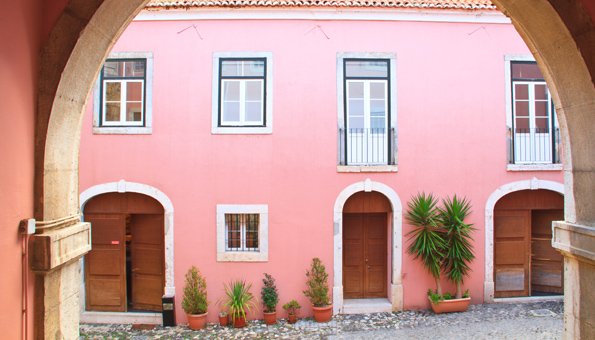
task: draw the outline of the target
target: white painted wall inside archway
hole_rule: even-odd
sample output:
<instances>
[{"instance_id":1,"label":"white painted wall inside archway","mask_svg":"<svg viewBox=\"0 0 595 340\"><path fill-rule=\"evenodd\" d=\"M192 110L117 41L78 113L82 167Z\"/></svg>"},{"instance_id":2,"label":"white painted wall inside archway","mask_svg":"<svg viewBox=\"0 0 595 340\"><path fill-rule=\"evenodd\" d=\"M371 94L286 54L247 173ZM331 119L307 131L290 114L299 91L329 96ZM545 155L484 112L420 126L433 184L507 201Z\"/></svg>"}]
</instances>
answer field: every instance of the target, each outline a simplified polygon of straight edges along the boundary
<instances>
[{"instance_id":1,"label":"white painted wall inside archway","mask_svg":"<svg viewBox=\"0 0 595 340\"><path fill-rule=\"evenodd\" d=\"M342 313L344 303L342 282L343 278L342 271L343 265L342 261L343 257L343 223L342 219L343 215L343 208L347 200L354 194L360 192L370 192L375 191L384 194L390 202L393 210L391 224L392 228L391 253L392 258L391 277L391 291L390 298L393 311L403 310L402 266L402 207L401 200L393 189L382 183L373 181L369 179L352 184L347 187L340 192L334 204L334 259L333 268L334 272L333 293L333 313L336 314Z\"/></svg>"},{"instance_id":2,"label":"white painted wall inside archway","mask_svg":"<svg viewBox=\"0 0 595 340\"><path fill-rule=\"evenodd\" d=\"M564 184L552 181L544 180L540 180L534 177L530 180L526 180L509 183L502 186L495 190L489 197L486 203L485 214L485 268L484 291L484 302L493 302L495 289L493 270L494 270L494 217L493 219L495 205L501 198L510 193L522 190L536 190L543 189L557 192L564 195Z\"/></svg>"},{"instance_id":3,"label":"white painted wall inside archway","mask_svg":"<svg viewBox=\"0 0 595 340\"><path fill-rule=\"evenodd\" d=\"M85 204L94 197L102 194L115 192L122 193L129 192L143 194L153 198L159 202L164 208L164 241L165 263L165 280L164 295L169 296L175 296L174 273L174 208L172 202L163 192L152 186L140 183L128 182L124 180L101 184L93 186L85 190L80 194L79 199L81 212L83 212ZM81 321L86 322L133 323L161 323L161 313L133 313L87 312L84 311L85 302L84 291L84 273L83 275L81 291L81 314Z\"/></svg>"}]
</instances>

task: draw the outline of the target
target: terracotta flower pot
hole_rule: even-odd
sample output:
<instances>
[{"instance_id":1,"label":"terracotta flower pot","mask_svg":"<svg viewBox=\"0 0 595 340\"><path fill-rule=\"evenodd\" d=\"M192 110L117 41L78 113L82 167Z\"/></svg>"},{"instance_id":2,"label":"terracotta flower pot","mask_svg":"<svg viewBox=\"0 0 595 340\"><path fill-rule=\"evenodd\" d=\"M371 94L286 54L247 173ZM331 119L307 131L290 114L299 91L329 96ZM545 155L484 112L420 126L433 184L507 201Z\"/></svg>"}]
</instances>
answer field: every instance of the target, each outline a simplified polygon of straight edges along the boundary
<instances>
[{"instance_id":1,"label":"terracotta flower pot","mask_svg":"<svg viewBox=\"0 0 595 340\"><path fill-rule=\"evenodd\" d=\"M297 315L295 314L288 314L288 323L293 324L297 322Z\"/></svg>"},{"instance_id":2,"label":"terracotta flower pot","mask_svg":"<svg viewBox=\"0 0 595 340\"><path fill-rule=\"evenodd\" d=\"M206 325L206 318L208 313L203 313L205 314L187 314L188 324L190 329L195 330L197 330L204 329Z\"/></svg>"},{"instance_id":3,"label":"terracotta flower pot","mask_svg":"<svg viewBox=\"0 0 595 340\"><path fill-rule=\"evenodd\" d=\"M315 321L321 323L330 321L332 317L332 305L327 305L329 306L321 307L312 307L313 309L314 317Z\"/></svg>"},{"instance_id":4,"label":"terracotta flower pot","mask_svg":"<svg viewBox=\"0 0 595 340\"><path fill-rule=\"evenodd\" d=\"M244 317L235 317L237 318L233 318L233 324L234 328L242 328L246 326L246 318Z\"/></svg>"},{"instance_id":5,"label":"terracotta flower pot","mask_svg":"<svg viewBox=\"0 0 595 340\"><path fill-rule=\"evenodd\" d=\"M228 325L229 319L228 313L224 315L219 315L219 322L222 327L224 327Z\"/></svg>"},{"instance_id":6,"label":"terracotta flower pot","mask_svg":"<svg viewBox=\"0 0 595 340\"><path fill-rule=\"evenodd\" d=\"M266 312L263 313L264 317L264 320L265 324L270 325L277 323L276 322L276 311L268 313Z\"/></svg>"},{"instance_id":7,"label":"terracotta flower pot","mask_svg":"<svg viewBox=\"0 0 595 340\"><path fill-rule=\"evenodd\" d=\"M469 305L470 301L470 297L466 298L457 299L453 299L440 301L436 303L432 302L430 298L428 297L430 301L431 307L435 314L454 312L462 312L466 311Z\"/></svg>"}]
</instances>

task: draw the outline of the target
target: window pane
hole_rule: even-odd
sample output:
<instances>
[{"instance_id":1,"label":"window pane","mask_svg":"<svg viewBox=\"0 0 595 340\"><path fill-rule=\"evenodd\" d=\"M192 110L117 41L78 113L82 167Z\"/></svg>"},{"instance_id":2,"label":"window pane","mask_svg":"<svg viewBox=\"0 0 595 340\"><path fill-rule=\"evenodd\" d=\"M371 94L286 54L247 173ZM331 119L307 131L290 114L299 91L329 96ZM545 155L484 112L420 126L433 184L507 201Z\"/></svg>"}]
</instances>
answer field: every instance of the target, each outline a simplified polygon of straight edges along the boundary
<instances>
[{"instance_id":1,"label":"window pane","mask_svg":"<svg viewBox=\"0 0 595 340\"><path fill-rule=\"evenodd\" d=\"M138 82L134 81L136 82L128 82L126 86L127 88L127 101L142 101L143 98L142 93L142 82Z\"/></svg>"},{"instance_id":2,"label":"window pane","mask_svg":"<svg viewBox=\"0 0 595 340\"><path fill-rule=\"evenodd\" d=\"M353 100L349 100L348 105L349 103L348 111L349 115L363 115L364 113L364 100L362 99L357 99Z\"/></svg>"},{"instance_id":3,"label":"window pane","mask_svg":"<svg viewBox=\"0 0 595 340\"><path fill-rule=\"evenodd\" d=\"M126 105L126 121L142 122L142 103L140 102L128 102Z\"/></svg>"},{"instance_id":4,"label":"window pane","mask_svg":"<svg viewBox=\"0 0 595 340\"><path fill-rule=\"evenodd\" d=\"M357 131L364 128L364 117L362 116L350 116L349 119L348 124L349 122L349 127L348 127L350 132L360 132L362 131ZM356 129L358 130L353 130Z\"/></svg>"},{"instance_id":5,"label":"window pane","mask_svg":"<svg viewBox=\"0 0 595 340\"><path fill-rule=\"evenodd\" d=\"M543 79L543 76L536 63L518 63L512 62L512 77L515 79Z\"/></svg>"},{"instance_id":6,"label":"window pane","mask_svg":"<svg viewBox=\"0 0 595 340\"><path fill-rule=\"evenodd\" d=\"M246 248L250 248L256 250L259 246L258 242L259 214L245 214L246 222Z\"/></svg>"},{"instance_id":7,"label":"window pane","mask_svg":"<svg viewBox=\"0 0 595 340\"><path fill-rule=\"evenodd\" d=\"M108 121L119 121L120 119L120 103L118 102L116 103L106 103L106 109L105 120Z\"/></svg>"},{"instance_id":8,"label":"window pane","mask_svg":"<svg viewBox=\"0 0 595 340\"><path fill-rule=\"evenodd\" d=\"M536 129L536 133L547 133L549 132L549 128L548 119L546 118L537 118L535 119Z\"/></svg>"},{"instance_id":9,"label":"window pane","mask_svg":"<svg viewBox=\"0 0 595 340\"><path fill-rule=\"evenodd\" d=\"M104 65L104 77L122 77L124 76L124 72L123 63L118 61L107 61Z\"/></svg>"},{"instance_id":10,"label":"window pane","mask_svg":"<svg viewBox=\"0 0 595 340\"><path fill-rule=\"evenodd\" d=\"M143 61L126 61L125 63L124 61L125 69L125 76L128 77L143 77L145 73L145 62Z\"/></svg>"},{"instance_id":11,"label":"window pane","mask_svg":"<svg viewBox=\"0 0 595 340\"><path fill-rule=\"evenodd\" d=\"M515 104L515 113L517 117L520 116L528 116L529 114L529 102L525 101L517 101Z\"/></svg>"},{"instance_id":12,"label":"window pane","mask_svg":"<svg viewBox=\"0 0 595 340\"><path fill-rule=\"evenodd\" d=\"M548 102L546 101L536 101L535 104L535 116L538 117L547 117L547 110Z\"/></svg>"},{"instance_id":13,"label":"window pane","mask_svg":"<svg viewBox=\"0 0 595 340\"><path fill-rule=\"evenodd\" d=\"M373 99L382 99L386 98L385 93L385 82L379 83L381 82L372 82L370 85L370 97Z\"/></svg>"},{"instance_id":14,"label":"window pane","mask_svg":"<svg viewBox=\"0 0 595 340\"><path fill-rule=\"evenodd\" d=\"M370 115L373 117L384 117L386 113L385 110L385 101L383 100L371 100L370 105Z\"/></svg>"},{"instance_id":15,"label":"window pane","mask_svg":"<svg viewBox=\"0 0 595 340\"><path fill-rule=\"evenodd\" d=\"M222 119L223 121L232 122L239 122L240 118L240 103L238 102L224 102L223 105Z\"/></svg>"},{"instance_id":16,"label":"window pane","mask_svg":"<svg viewBox=\"0 0 595 340\"><path fill-rule=\"evenodd\" d=\"M226 101L239 101L240 97L240 82L238 81L224 81L223 84L223 100Z\"/></svg>"},{"instance_id":17,"label":"window pane","mask_svg":"<svg viewBox=\"0 0 595 340\"><path fill-rule=\"evenodd\" d=\"M119 82L106 82L105 85L105 100L110 101L120 101L121 99L121 83Z\"/></svg>"},{"instance_id":18,"label":"window pane","mask_svg":"<svg viewBox=\"0 0 595 340\"><path fill-rule=\"evenodd\" d=\"M365 61L346 61L346 77L388 77L388 61Z\"/></svg>"},{"instance_id":19,"label":"window pane","mask_svg":"<svg viewBox=\"0 0 595 340\"><path fill-rule=\"evenodd\" d=\"M517 133L529 133L529 118L516 118L515 123L515 129Z\"/></svg>"},{"instance_id":20,"label":"window pane","mask_svg":"<svg viewBox=\"0 0 595 340\"><path fill-rule=\"evenodd\" d=\"M526 84L515 84L515 99L520 100L527 100L528 98L528 85Z\"/></svg>"},{"instance_id":21,"label":"window pane","mask_svg":"<svg viewBox=\"0 0 595 340\"><path fill-rule=\"evenodd\" d=\"M265 64L264 61L242 60L222 60L221 76L255 76L264 77L264 68Z\"/></svg>"},{"instance_id":22,"label":"window pane","mask_svg":"<svg viewBox=\"0 0 595 340\"><path fill-rule=\"evenodd\" d=\"M348 96L350 99L353 98L363 98L364 96L364 83L359 81L357 82L349 82L348 85L349 86L348 91Z\"/></svg>"},{"instance_id":23,"label":"window pane","mask_svg":"<svg viewBox=\"0 0 595 340\"><path fill-rule=\"evenodd\" d=\"M246 100L255 101L259 101L263 99L262 96L262 86L263 82L259 80L255 81L246 81Z\"/></svg>"},{"instance_id":24,"label":"window pane","mask_svg":"<svg viewBox=\"0 0 595 340\"><path fill-rule=\"evenodd\" d=\"M546 85L542 84L539 84L535 85L535 99L540 100L547 100L547 89Z\"/></svg>"},{"instance_id":25,"label":"window pane","mask_svg":"<svg viewBox=\"0 0 595 340\"><path fill-rule=\"evenodd\" d=\"M258 122L258 123L262 122L262 103L260 102L246 102L245 105L246 112L245 113L245 120L249 122Z\"/></svg>"},{"instance_id":26,"label":"window pane","mask_svg":"<svg viewBox=\"0 0 595 340\"><path fill-rule=\"evenodd\" d=\"M370 122L372 131L370 132L375 133L383 133L385 128L386 128L386 122L384 118L383 117L379 118L375 118L373 117Z\"/></svg>"},{"instance_id":27,"label":"window pane","mask_svg":"<svg viewBox=\"0 0 595 340\"><path fill-rule=\"evenodd\" d=\"M241 248L241 235L240 218L240 214L225 214L225 220L227 244L227 249L237 250Z\"/></svg>"}]
</instances>

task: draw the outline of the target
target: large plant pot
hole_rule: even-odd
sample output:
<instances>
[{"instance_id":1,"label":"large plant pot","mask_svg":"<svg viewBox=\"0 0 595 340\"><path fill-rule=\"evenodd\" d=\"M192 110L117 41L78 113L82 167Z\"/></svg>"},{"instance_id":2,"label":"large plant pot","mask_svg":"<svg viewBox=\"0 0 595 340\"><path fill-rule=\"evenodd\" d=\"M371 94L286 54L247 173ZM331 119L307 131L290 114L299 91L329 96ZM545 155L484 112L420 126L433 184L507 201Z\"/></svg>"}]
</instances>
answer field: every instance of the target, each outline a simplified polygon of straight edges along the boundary
<instances>
[{"instance_id":1,"label":"large plant pot","mask_svg":"<svg viewBox=\"0 0 595 340\"><path fill-rule=\"evenodd\" d=\"M193 330L197 330L204 329L206 325L206 318L208 313L203 313L205 314L187 314L187 317L189 328Z\"/></svg>"},{"instance_id":2,"label":"large plant pot","mask_svg":"<svg viewBox=\"0 0 595 340\"><path fill-rule=\"evenodd\" d=\"M467 310L470 303L470 297L466 298L446 300L440 301L436 303L432 302L430 298L428 297L430 301L431 307L435 314L454 312L463 312Z\"/></svg>"},{"instance_id":3,"label":"large plant pot","mask_svg":"<svg viewBox=\"0 0 595 340\"><path fill-rule=\"evenodd\" d=\"M246 326L246 318L244 317L237 317L233 318L233 327L236 328L242 328Z\"/></svg>"},{"instance_id":4,"label":"large plant pot","mask_svg":"<svg viewBox=\"0 0 595 340\"><path fill-rule=\"evenodd\" d=\"M314 317L315 321L321 323L330 321L332 317L332 305L328 305L330 306L320 307L312 307L313 309Z\"/></svg>"},{"instance_id":5,"label":"large plant pot","mask_svg":"<svg viewBox=\"0 0 595 340\"><path fill-rule=\"evenodd\" d=\"M265 312L263 313L264 317L264 320L265 324L270 325L277 323L276 322L276 311L274 312L267 313Z\"/></svg>"}]
</instances>

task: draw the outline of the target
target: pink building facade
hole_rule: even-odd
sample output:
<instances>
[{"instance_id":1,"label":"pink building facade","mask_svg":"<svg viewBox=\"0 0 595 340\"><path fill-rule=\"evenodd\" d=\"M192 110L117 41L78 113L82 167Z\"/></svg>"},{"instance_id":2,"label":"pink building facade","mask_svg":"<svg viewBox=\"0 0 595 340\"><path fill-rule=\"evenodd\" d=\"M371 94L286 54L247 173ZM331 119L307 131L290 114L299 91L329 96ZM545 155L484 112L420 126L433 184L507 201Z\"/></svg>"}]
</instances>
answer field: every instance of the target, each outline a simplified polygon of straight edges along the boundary
<instances>
[{"instance_id":1,"label":"pink building facade","mask_svg":"<svg viewBox=\"0 0 595 340\"><path fill-rule=\"evenodd\" d=\"M176 297L177 322L186 322L180 304L186 270L195 264L208 280L209 321L215 321L224 284L239 278L252 283L252 292L258 296L264 271L276 277L282 303L296 298L303 306L302 316L312 313L304 295L305 273L313 256L321 258L328 271L335 313L359 311L353 300L367 299L365 312L428 308L427 290L435 286L432 277L406 251L409 227L404 218L408 200L422 190L443 198L457 193L471 201L475 256L470 277L464 281L474 303L490 302L496 297L529 296L532 290L556 293L541 286L561 287L561 274L548 272L540 282L533 282L530 274L539 272L531 257L519 260L539 234L529 221L528 235L502 234L506 219L520 210L530 210L528 220L540 220L536 210L560 210L556 203L539 205L549 193L564 194L555 115L543 79L532 63L529 51L505 16L492 10L431 10L316 8L292 9L242 8L230 12L214 7L198 11L179 9L143 11L126 30L109 56L83 120L80 151L80 200L85 219L93 223L95 243L100 228L109 229L109 215L121 215L118 241L109 235L93 247L104 252L86 257L82 321L149 320L160 322L160 313L132 313L154 308L135 301L134 275L144 275L146 291ZM351 214L382 215L381 264L375 272L350 268ZM146 232L136 215L160 215L156 237L131 247ZM134 264L159 253L152 263L161 268L155 273L134 273ZM525 250L507 258L510 247ZM258 310L249 317L262 318Z\"/></svg>"}]
</instances>

